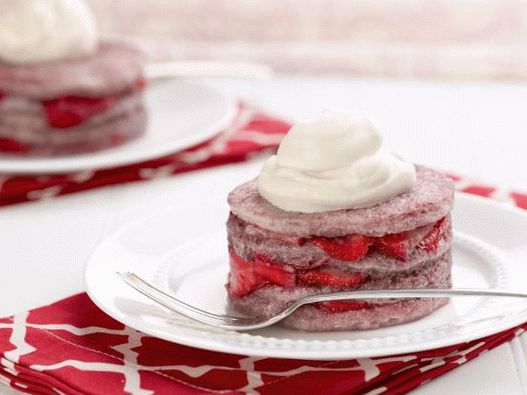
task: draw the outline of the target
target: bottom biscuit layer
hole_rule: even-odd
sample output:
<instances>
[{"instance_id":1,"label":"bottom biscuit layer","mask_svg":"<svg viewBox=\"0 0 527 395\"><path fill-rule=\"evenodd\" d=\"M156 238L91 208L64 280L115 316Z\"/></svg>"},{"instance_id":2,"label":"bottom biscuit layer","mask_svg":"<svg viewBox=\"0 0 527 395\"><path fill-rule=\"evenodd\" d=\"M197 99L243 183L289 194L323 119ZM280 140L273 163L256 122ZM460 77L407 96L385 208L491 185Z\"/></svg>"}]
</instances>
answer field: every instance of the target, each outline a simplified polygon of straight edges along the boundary
<instances>
[{"instance_id":1,"label":"bottom biscuit layer","mask_svg":"<svg viewBox=\"0 0 527 395\"><path fill-rule=\"evenodd\" d=\"M282 322L285 327L309 331L359 330L373 329L410 322L423 317L449 302L447 298L417 298L415 299L377 299L321 303L302 307ZM265 286L242 298L229 297L229 303L232 310L251 316L260 317L268 317L276 314L300 298L310 295L337 291L327 287L300 287L288 288L276 286ZM426 263L418 269L405 272L400 272L374 279L364 283L358 289L364 290L371 289L434 288L451 288L451 254L450 250L442 256Z\"/></svg>"},{"instance_id":2,"label":"bottom biscuit layer","mask_svg":"<svg viewBox=\"0 0 527 395\"><path fill-rule=\"evenodd\" d=\"M300 309L291 316L284 320L283 325L289 328L308 331L328 331L351 330L366 330L402 324L417 320L431 313L440 307L448 303L448 298L441 298L433 299L413 299L401 300L394 303L389 303L377 305L369 308L339 313L328 313L312 306L307 306Z\"/></svg>"}]
</instances>

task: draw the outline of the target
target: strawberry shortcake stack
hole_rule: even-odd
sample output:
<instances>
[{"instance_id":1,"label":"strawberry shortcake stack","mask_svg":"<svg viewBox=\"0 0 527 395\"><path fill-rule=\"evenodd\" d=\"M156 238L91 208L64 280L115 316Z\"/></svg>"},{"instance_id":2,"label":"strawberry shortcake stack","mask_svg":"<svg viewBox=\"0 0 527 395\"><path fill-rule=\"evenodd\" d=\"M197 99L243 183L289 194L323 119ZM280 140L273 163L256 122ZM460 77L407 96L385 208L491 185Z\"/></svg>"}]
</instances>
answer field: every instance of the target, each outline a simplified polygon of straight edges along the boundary
<instances>
[{"instance_id":1,"label":"strawberry shortcake stack","mask_svg":"<svg viewBox=\"0 0 527 395\"><path fill-rule=\"evenodd\" d=\"M227 289L231 308L246 315L264 317L273 315L296 300L309 295L352 290L420 288L447 288L451 286L451 253L452 225L450 216L454 194L453 184L449 178L424 166L417 166L384 149L381 136L371 122L346 115L329 113L314 121L296 124L284 139L277 153L266 162L258 178L236 187L229 196L230 214L227 224L230 267ZM423 317L447 303L448 299L416 298L412 299L385 299L323 302L302 307L282 322L287 327L309 331L352 330L371 329L408 322Z\"/></svg>"}]
</instances>

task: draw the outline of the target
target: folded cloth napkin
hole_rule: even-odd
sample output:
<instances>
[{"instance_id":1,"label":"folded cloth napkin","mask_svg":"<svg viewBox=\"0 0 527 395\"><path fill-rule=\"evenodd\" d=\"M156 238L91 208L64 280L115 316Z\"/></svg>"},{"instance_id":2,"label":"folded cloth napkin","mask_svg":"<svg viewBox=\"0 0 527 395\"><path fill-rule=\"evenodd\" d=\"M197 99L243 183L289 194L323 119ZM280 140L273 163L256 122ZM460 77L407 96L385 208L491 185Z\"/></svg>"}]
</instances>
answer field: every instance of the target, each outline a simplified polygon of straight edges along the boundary
<instances>
[{"instance_id":1,"label":"folded cloth napkin","mask_svg":"<svg viewBox=\"0 0 527 395\"><path fill-rule=\"evenodd\" d=\"M289 130L290 124L278 118L266 114L246 103L240 103L237 113L230 125L211 139L188 149L163 157L130 165L93 171L85 171L68 174L38 175L21 175L0 174L0 206L54 197L75 192L122 183L146 180L194 170L243 161L255 154L270 149L275 149L284 135Z\"/></svg>"},{"instance_id":2,"label":"folded cloth napkin","mask_svg":"<svg viewBox=\"0 0 527 395\"><path fill-rule=\"evenodd\" d=\"M35 394L181 394L240 393L281 394L285 393L306 394L401 394L451 370L523 333L527 324L479 340L434 350L398 356L331 361L309 361L243 356L207 351L171 343L145 335L126 327L106 315L95 306L85 294L78 294L50 305L18 315L0 320L0 380L20 391Z\"/></svg>"},{"instance_id":3,"label":"folded cloth napkin","mask_svg":"<svg viewBox=\"0 0 527 395\"><path fill-rule=\"evenodd\" d=\"M434 350L388 357L354 359L342 361L309 361L233 355L202 350L171 343L142 334L112 319L96 307L84 293L11 317L0 319L0 381L20 391L37 394L152 394L258 393L263 394L297 393L302 394L380 394L384 393L399 394L405 393L467 362L481 354L521 335L527 328L527 323L485 338ZM453 177L459 190L508 202L527 209L527 193L517 193L479 184L463 178ZM264 118L263 122L275 122Z\"/></svg>"}]
</instances>

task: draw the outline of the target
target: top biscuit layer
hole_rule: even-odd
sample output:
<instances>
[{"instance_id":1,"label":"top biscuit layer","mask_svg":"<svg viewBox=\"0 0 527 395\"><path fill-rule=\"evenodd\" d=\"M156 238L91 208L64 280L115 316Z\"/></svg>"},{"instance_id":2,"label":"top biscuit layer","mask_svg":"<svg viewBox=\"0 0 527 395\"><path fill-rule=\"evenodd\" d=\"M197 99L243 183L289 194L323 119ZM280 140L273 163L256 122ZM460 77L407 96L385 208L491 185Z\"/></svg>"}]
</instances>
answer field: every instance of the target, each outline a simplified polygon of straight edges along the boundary
<instances>
[{"instance_id":1,"label":"top biscuit layer","mask_svg":"<svg viewBox=\"0 0 527 395\"><path fill-rule=\"evenodd\" d=\"M434 222L447 215L452 209L454 198L454 188L453 183L448 177L431 169L421 166L416 166L417 174L417 181L412 191L398 196L386 202L367 208L316 213L306 213L290 212L282 210L273 205L259 195L255 180L243 184L234 189L229 195L228 200L232 213L245 221L274 232L301 237L315 236L336 237L353 234L380 236L390 233L397 233L412 229Z\"/></svg>"}]
</instances>

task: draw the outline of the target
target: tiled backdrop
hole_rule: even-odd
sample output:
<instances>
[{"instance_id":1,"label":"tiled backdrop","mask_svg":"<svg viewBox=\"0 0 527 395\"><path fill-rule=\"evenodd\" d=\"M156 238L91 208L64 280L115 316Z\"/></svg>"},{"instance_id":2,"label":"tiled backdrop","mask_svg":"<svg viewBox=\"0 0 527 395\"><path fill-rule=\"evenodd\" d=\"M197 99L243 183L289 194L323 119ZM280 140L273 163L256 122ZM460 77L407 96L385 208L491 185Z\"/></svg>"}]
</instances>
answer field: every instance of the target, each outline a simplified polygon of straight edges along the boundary
<instances>
[{"instance_id":1,"label":"tiled backdrop","mask_svg":"<svg viewBox=\"0 0 527 395\"><path fill-rule=\"evenodd\" d=\"M105 32L140 37L154 57L196 59L251 60L270 63L280 71L296 73L342 73L387 75L405 77L421 77L514 80L527 80L527 1L520 0L248 0L104 0L88 0L96 11L101 29Z\"/></svg>"}]
</instances>

